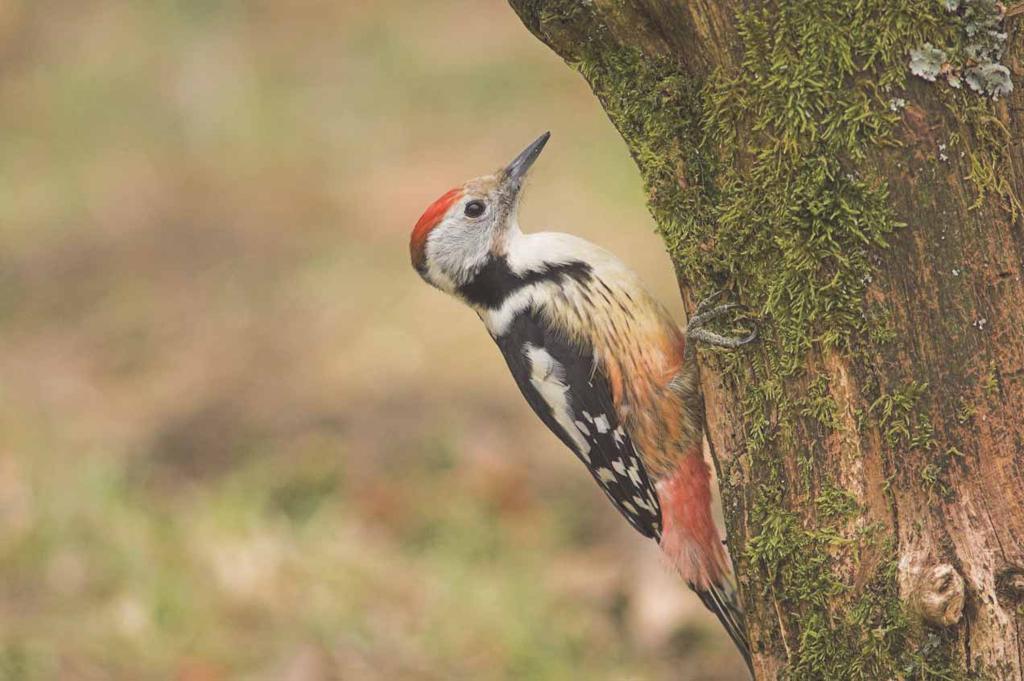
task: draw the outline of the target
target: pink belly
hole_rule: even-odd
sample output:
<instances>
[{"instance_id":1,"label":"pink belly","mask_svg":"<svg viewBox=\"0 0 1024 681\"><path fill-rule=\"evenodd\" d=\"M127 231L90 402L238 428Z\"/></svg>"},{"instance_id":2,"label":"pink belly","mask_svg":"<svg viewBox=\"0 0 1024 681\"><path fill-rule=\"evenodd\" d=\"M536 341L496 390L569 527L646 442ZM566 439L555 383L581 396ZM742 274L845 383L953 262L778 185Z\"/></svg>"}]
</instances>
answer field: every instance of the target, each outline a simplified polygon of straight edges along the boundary
<instances>
[{"instance_id":1,"label":"pink belly","mask_svg":"<svg viewBox=\"0 0 1024 681\"><path fill-rule=\"evenodd\" d=\"M696 588L705 589L711 584L720 584L729 571L724 549L711 512L710 472L701 455L700 450L696 449L682 458L673 476L657 482L657 490L661 507L663 528L660 546L671 563L683 578Z\"/></svg>"}]
</instances>

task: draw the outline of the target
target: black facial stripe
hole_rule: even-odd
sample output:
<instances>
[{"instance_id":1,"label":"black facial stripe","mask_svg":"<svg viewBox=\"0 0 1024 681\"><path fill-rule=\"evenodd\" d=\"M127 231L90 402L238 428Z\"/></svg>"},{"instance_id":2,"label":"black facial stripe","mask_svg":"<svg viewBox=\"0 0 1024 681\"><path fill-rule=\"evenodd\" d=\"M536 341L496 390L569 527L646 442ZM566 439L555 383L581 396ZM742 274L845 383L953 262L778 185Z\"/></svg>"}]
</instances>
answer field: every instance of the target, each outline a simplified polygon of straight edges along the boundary
<instances>
[{"instance_id":1,"label":"black facial stripe","mask_svg":"<svg viewBox=\"0 0 1024 681\"><path fill-rule=\"evenodd\" d=\"M549 265L537 270L532 270L520 275L511 270L505 257L492 257L471 281L459 288L459 294L470 303L492 309L497 309L509 295L524 287L544 281L562 281L566 276L581 283L588 283L591 278L591 266L581 261Z\"/></svg>"}]
</instances>

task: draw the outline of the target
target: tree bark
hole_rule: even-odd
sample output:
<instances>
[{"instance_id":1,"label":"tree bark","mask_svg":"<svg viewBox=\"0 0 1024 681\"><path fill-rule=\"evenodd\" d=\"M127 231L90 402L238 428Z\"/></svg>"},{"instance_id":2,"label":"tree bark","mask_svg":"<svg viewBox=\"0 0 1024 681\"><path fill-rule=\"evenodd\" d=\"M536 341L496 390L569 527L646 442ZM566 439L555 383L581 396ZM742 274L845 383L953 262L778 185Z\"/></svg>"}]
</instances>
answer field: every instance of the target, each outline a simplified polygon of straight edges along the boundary
<instances>
[{"instance_id":1,"label":"tree bark","mask_svg":"<svg viewBox=\"0 0 1024 681\"><path fill-rule=\"evenodd\" d=\"M759 322L760 343L735 353L700 351L708 436L720 478L732 556L736 564L759 679L1024 679L1024 221L1019 198L1024 194L1024 14L994 15L1000 9L985 0L835 0L767 2L736 0L509 0L527 28L585 77L628 145L644 179L650 207L677 267L685 308L717 289L748 306ZM996 102L964 85L975 59L976 25L984 14L1008 36L1001 58L1019 87ZM936 83L911 75L909 53L926 45L944 50Z\"/></svg>"}]
</instances>

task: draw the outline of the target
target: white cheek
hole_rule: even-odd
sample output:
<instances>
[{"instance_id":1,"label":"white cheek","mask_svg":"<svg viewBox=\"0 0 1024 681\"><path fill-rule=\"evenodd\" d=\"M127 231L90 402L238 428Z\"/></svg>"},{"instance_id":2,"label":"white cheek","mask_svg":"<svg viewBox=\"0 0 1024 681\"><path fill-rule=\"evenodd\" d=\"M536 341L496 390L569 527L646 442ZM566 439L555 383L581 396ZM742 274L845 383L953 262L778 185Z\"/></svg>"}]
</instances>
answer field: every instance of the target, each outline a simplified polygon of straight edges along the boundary
<instances>
[{"instance_id":1,"label":"white cheek","mask_svg":"<svg viewBox=\"0 0 1024 681\"><path fill-rule=\"evenodd\" d=\"M464 224L453 217L448 217L431 232L426 244L427 266L428 274L437 287L450 292L454 291L471 277L486 260L490 249L491 229L489 225Z\"/></svg>"},{"instance_id":2,"label":"white cheek","mask_svg":"<svg viewBox=\"0 0 1024 681\"><path fill-rule=\"evenodd\" d=\"M428 256L427 263L427 280L433 285L439 289L448 293L454 293L457 288L456 282L444 271L438 266L437 261Z\"/></svg>"}]
</instances>

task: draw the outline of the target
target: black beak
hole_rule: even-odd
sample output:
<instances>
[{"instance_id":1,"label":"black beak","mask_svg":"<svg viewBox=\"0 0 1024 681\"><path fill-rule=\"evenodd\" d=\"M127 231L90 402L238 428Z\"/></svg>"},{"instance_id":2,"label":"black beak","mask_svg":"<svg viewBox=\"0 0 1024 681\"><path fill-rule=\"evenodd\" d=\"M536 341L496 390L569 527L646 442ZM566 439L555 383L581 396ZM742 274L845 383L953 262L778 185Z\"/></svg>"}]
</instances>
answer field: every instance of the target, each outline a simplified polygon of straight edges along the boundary
<instances>
[{"instance_id":1,"label":"black beak","mask_svg":"<svg viewBox=\"0 0 1024 681\"><path fill-rule=\"evenodd\" d=\"M519 184L539 155L550 137L550 132L546 132L538 138L523 150L513 161L506 166L503 172L503 180L505 184L515 186Z\"/></svg>"}]
</instances>

